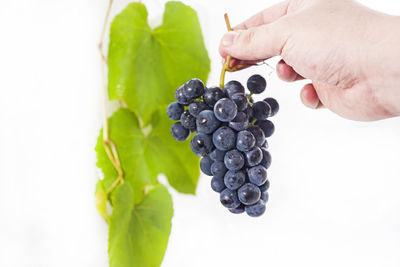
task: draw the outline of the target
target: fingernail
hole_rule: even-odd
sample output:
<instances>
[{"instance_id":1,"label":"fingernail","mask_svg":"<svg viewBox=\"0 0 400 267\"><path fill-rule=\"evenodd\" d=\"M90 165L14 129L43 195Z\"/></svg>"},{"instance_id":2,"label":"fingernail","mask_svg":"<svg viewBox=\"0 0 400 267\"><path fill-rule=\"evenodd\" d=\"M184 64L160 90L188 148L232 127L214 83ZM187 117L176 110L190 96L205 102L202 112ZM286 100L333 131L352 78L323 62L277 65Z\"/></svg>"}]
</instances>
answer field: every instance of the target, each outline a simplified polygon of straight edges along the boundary
<instances>
[{"instance_id":1,"label":"fingernail","mask_svg":"<svg viewBox=\"0 0 400 267\"><path fill-rule=\"evenodd\" d=\"M227 33L223 36L222 43L223 46L229 46L233 45L239 33L238 31L231 31Z\"/></svg>"}]
</instances>

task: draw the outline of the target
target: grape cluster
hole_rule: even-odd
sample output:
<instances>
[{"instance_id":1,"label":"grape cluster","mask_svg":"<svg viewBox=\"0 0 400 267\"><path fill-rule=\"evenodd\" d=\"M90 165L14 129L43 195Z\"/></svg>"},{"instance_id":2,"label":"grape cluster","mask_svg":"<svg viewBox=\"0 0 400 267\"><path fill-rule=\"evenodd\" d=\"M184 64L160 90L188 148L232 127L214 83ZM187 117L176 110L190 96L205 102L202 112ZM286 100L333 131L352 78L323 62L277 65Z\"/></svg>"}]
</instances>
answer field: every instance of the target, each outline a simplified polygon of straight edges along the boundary
<instances>
[{"instance_id":1,"label":"grape cluster","mask_svg":"<svg viewBox=\"0 0 400 267\"><path fill-rule=\"evenodd\" d=\"M191 140L191 149L197 155L202 157L200 164L201 169L206 175L213 176L211 180L211 188L220 194L220 202L233 213L241 213L245 211L249 216L256 217L262 215L265 211L265 207L268 197L269 181L267 177L267 170L271 164L271 156L268 150L268 144L266 139L274 133L274 125L268 118L275 115L279 109L279 103L273 98L267 98L262 101L254 102L252 95L262 93L266 87L266 81L261 75L252 75L247 82L247 87L251 94L246 93L242 84L234 80L227 82L223 89L216 87L206 88L200 79L191 79L175 91L176 102L171 103L167 109L167 115L172 120L180 120L172 125L171 134L176 140L181 141L187 140L192 132L196 133Z\"/></svg>"}]
</instances>

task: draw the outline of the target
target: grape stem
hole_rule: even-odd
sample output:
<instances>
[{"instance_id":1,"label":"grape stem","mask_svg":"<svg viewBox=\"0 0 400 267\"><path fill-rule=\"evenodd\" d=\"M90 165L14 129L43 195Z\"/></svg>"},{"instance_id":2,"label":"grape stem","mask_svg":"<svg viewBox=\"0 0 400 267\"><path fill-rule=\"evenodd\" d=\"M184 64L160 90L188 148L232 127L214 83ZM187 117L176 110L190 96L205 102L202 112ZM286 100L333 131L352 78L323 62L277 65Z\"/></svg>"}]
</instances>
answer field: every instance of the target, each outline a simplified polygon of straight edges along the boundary
<instances>
[{"instance_id":1,"label":"grape stem","mask_svg":"<svg viewBox=\"0 0 400 267\"><path fill-rule=\"evenodd\" d=\"M105 69L108 63L103 51L104 36L106 28L109 18L113 0L109 0L107 9L99 40L98 47L100 53L101 65L100 63L101 71L102 82L103 96L103 143L105 151L112 164L116 170L118 174L117 178L112 185L106 192L107 196L117 185L124 182L124 174L120 162L118 155L117 149L113 141L109 138L109 134L107 114L107 107L108 101L106 81Z\"/></svg>"},{"instance_id":2,"label":"grape stem","mask_svg":"<svg viewBox=\"0 0 400 267\"><path fill-rule=\"evenodd\" d=\"M220 88L223 89L224 87L225 81L224 83L226 71L232 71L232 69L230 67L231 56L228 55L226 59L226 61L221 71L220 80ZM228 15L226 12L224 15L226 26L228 31L232 31L233 30L231 27Z\"/></svg>"}]
</instances>

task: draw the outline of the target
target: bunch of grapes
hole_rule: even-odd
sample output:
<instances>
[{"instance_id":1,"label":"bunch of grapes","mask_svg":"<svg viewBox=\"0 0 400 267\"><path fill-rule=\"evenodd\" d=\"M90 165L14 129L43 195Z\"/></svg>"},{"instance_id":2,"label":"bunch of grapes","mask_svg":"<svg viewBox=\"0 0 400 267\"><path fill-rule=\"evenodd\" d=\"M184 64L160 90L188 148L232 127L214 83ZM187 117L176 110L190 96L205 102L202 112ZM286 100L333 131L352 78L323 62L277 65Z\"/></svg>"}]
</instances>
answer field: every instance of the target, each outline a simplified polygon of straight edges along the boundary
<instances>
[{"instance_id":1,"label":"bunch of grapes","mask_svg":"<svg viewBox=\"0 0 400 267\"><path fill-rule=\"evenodd\" d=\"M252 95L262 93L266 87L266 81L261 75L252 75L247 82L247 87L250 93L246 93L242 84L234 80L226 83L223 89L216 87L206 88L200 79L191 79L175 91L176 102L171 103L167 109L167 115L172 120L180 120L172 125L171 134L178 141L187 140L192 132L196 132L191 141L191 149L197 155L202 157L200 164L201 169L206 175L213 176L211 180L211 188L220 194L220 202L231 212L236 214L246 212L249 216L256 217L262 215L265 211L265 207L268 197L269 181L267 177L267 170L271 164L271 156L268 150L268 144L266 139L274 133L274 125L268 118L275 115L279 109L279 103L273 98L267 98L262 101L254 102Z\"/></svg>"}]
</instances>

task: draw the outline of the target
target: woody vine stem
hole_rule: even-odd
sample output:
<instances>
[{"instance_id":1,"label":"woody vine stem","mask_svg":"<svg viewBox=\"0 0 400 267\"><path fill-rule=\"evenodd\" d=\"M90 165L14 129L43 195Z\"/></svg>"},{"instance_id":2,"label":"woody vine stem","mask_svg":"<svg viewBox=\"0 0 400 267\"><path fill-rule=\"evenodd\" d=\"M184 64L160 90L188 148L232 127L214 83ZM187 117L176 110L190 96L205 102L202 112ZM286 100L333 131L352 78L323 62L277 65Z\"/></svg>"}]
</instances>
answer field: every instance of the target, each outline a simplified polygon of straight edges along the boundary
<instances>
[{"instance_id":1,"label":"woody vine stem","mask_svg":"<svg viewBox=\"0 0 400 267\"><path fill-rule=\"evenodd\" d=\"M102 89L103 89L103 120L104 118L103 127L103 142L104 148L108 157L119 175L112 185L107 191L107 195L120 183L124 183L124 174L121 166L116 147L112 140L109 137L108 123L107 116L107 94L106 77L105 70L107 67L107 59L103 52L103 44L105 32L111 9L114 0L109 0L109 2L106 13L104 21L99 40L98 47L100 53L101 63Z\"/></svg>"}]
</instances>

